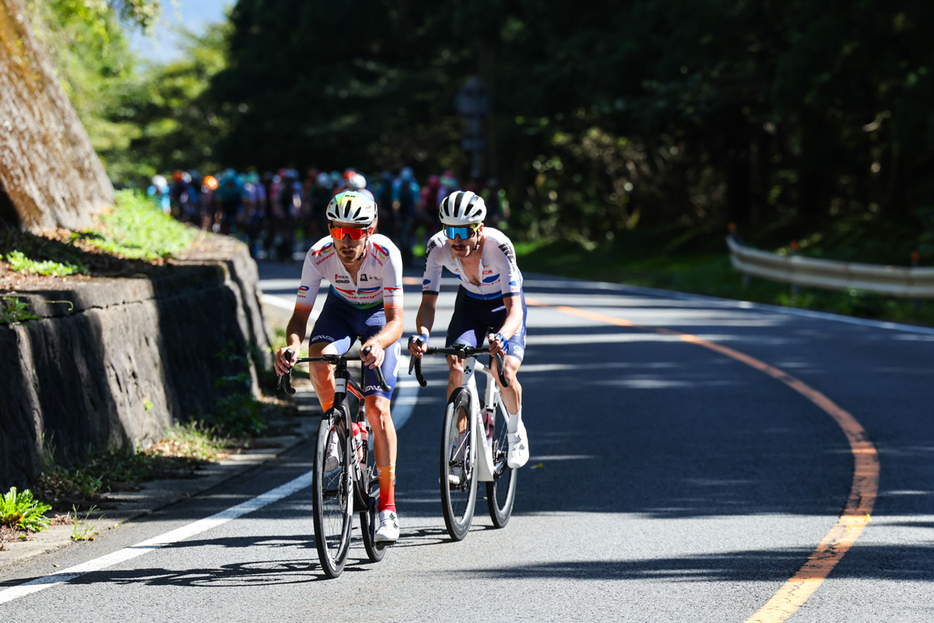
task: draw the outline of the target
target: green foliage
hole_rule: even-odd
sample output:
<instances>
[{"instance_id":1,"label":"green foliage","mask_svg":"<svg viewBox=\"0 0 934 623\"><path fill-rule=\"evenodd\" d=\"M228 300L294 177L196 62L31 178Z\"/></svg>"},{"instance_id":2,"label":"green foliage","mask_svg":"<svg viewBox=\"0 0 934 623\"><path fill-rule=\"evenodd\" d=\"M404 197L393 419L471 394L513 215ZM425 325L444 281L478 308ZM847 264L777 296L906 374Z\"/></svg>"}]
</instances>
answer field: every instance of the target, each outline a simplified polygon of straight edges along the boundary
<instances>
[{"instance_id":1,"label":"green foliage","mask_svg":"<svg viewBox=\"0 0 934 623\"><path fill-rule=\"evenodd\" d=\"M86 512L84 519L81 519L79 510L76 505L72 507L73 519L71 537L72 541L93 541L96 534L96 525L89 523L90 519L91 513L98 509L92 505ZM103 519L103 515L99 518Z\"/></svg>"},{"instance_id":2,"label":"green foliage","mask_svg":"<svg viewBox=\"0 0 934 623\"><path fill-rule=\"evenodd\" d=\"M36 274L45 275L65 276L78 273L83 274L87 273L87 267L82 264L62 263L51 260L41 261L33 260L29 258L21 251L14 251L6 255L6 261L9 262L11 270Z\"/></svg>"},{"instance_id":3,"label":"green foliage","mask_svg":"<svg viewBox=\"0 0 934 623\"><path fill-rule=\"evenodd\" d=\"M226 66L230 25L226 24L208 25L206 32L200 36L183 29L177 31L184 53L183 59L164 65L152 65L128 78L107 108L105 115L108 122L134 128L126 141L98 150L113 179L122 184L132 184L146 188L152 175L176 169L214 171L222 166L216 146L227 132L228 118L206 91L212 78Z\"/></svg>"},{"instance_id":4,"label":"green foliage","mask_svg":"<svg viewBox=\"0 0 934 623\"><path fill-rule=\"evenodd\" d=\"M215 386L224 390L222 395L217 401L213 410L205 419L205 423L221 435L236 438L255 436L267 427L260 404L251 392L252 378L246 356L239 351L234 343L230 342L227 346L215 355L218 359L222 360L233 373L222 376L215 381Z\"/></svg>"},{"instance_id":5,"label":"green foliage","mask_svg":"<svg viewBox=\"0 0 934 623\"><path fill-rule=\"evenodd\" d=\"M625 233L612 242L607 242L589 250L581 244L564 241L518 245L517 250L522 270L672 290L884 320L934 325L934 309L926 301L917 307L912 301L891 298L853 290L842 292L802 288L795 295L789 285L754 278L745 284L740 274L731 266L722 233L718 231L675 226L642 229ZM872 263L881 251L873 231L868 229L850 233L848 237L840 238L832 235L815 235L809 249L815 256L830 257L855 254ZM755 246L770 248L763 240Z\"/></svg>"},{"instance_id":6,"label":"green foliage","mask_svg":"<svg viewBox=\"0 0 934 623\"><path fill-rule=\"evenodd\" d=\"M101 216L101 230L97 233L87 232L73 236L85 238L89 243L106 252L126 258L150 260L163 257L170 257L186 250L194 239L195 233L189 228L157 209L139 193L134 191L117 191L117 207L109 213Z\"/></svg>"},{"instance_id":7,"label":"green foliage","mask_svg":"<svg viewBox=\"0 0 934 623\"><path fill-rule=\"evenodd\" d=\"M0 497L0 525L15 527L25 531L40 532L49 526L49 520L43 514L52 508L35 500L31 491L27 489L19 493L16 487L12 487L8 492Z\"/></svg>"},{"instance_id":8,"label":"green foliage","mask_svg":"<svg viewBox=\"0 0 934 623\"><path fill-rule=\"evenodd\" d=\"M28 303L16 297L3 297L3 302L0 306L0 325L9 324L16 322L25 322L31 320L38 319L38 317L30 312Z\"/></svg>"},{"instance_id":9,"label":"green foliage","mask_svg":"<svg viewBox=\"0 0 934 623\"><path fill-rule=\"evenodd\" d=\"M38 480L37 487L44 491L47 498L67 498L94 499L100 494L112 491L117 487L125 483L134 483L148 478L153 472L153 457L142 453L137 453L133 448L113 448L91 453L87 460L76 466L66 467L56 463L51 450L46 450L46 466Z\"/></svg>"},{"instance_id":10,"label":"green foliage","mask_svg":"<svg viewBox=\"0 0 934 623\"><path fill-rule=\"evenodd\" d=\"M218 436L215 428L199 421L193 421L172 426L164 435L163 441L145 452L161 457L165 449L170 448L174 456L180 456L202 461L209 461L214 460L229 447L230 443L226 438Z\"/></svg>"}]
</instances>

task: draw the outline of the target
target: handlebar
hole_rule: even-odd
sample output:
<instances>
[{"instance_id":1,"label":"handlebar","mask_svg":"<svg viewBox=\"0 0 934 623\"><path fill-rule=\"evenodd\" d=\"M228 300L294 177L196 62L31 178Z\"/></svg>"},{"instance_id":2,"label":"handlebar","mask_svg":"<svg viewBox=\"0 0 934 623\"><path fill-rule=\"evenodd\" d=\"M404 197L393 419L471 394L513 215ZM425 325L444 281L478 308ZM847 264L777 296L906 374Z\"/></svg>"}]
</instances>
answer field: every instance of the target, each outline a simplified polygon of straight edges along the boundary
<instances>
[{"instance_id":1,"label":"handlebar","mask_svg":"<svg viewBox=\"0 0 934 623\"><path fill-rule=\"evenodd\" d=\"M350 357L346 355L329 354L325 354L317 357L298 358L295 364L307 362L322 361L335 365L349 361L354 360L362 359L362 357ZM288 373L279 376L278 388L291 395L295 393L295 389L291 385L291 367ZM387 392L391 391L385 380L384 375L379 367L372 368L376 375L378 384L383 391ZM287 348L284 354L287 360L291 360L294 352L291 348ZM361 355L365 356L369 354L371 347L367 346L361 350Z\"/></svg>"},{"instance_id":2,"label":"handlebar","mask_svg":"<svg viewBox=\"0 0 934 623\"><path fill-rule=\"evenodd\" d=\"M453 355L461 359L480 354L488 353L488 349L480 347L471 347L464 345L455 345L451 347L441 348L431 347L425 350L425 354L434 354ZM421 370L421 357L411 356L409 366L409 374L411 375L414 369L415 375L421 387L427 386L427 381L424 377ZM497 371L500 383L505 388L510 386L505 376L504 367L504 357L498 353L494 355L497 366Z\"/></svg>"}]
</instances>

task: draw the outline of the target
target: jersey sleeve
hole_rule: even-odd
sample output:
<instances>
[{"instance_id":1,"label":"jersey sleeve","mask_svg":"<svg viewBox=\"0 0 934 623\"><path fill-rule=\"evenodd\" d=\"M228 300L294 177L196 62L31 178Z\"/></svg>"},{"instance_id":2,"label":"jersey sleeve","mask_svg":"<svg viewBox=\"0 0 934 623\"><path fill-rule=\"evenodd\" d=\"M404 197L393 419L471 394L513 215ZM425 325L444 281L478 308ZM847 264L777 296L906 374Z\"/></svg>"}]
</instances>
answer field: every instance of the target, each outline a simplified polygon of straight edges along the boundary
<instances>
[{"instance_id":1,"label":"jersey sleeve","mask_svg":"<svg viewBox=\"0 0 934 623\"><path fill-rule=\"evenodd\" d=\"M522 276L517 264L515 250L510 240L506 239L499 242L497 246L500 253L495 254L497 267L506 278L502 278L502 294L504 298L514 296L521 294L522 288Z\"/></svg>"},{"instance_id":2,"label":"jersey sleeve","mask_svg":"<svg viewBox=\"0 0 934 623\"><path fill-rule=\"evenodd\" d=\"M310 311L314 305L322 278L322 276L315 265L313 259L313 254L314 248L306 254L303 266L301 282L298 290L295 307L299 309Z\"/></svg>"},{"instance_id":3,"label":"jersey sleeve","mask_svg":"<svg viewBox=\"0 0 934 623\"><path fill-rule=\"evenodd\" d=\"M426 248L426 263L422 286L422 293L438 295L440 291L441 279L443 266L442 257L444 244L437 239L437 236L433 236L429 241Z\"/></svg>"},{"instance_id":4,"label":"jersey sleeve","mask_svg":"<svg viewBox=\"0 0 934 623\"><path fill-rule=\"evenodd\" d=\"M388 245L389 258L382 267L383 301L384 307L392 307L401 309L403 306L403 301L402 260L401 253L398 248L393 245Z\"/></svg>"}]
</instances>

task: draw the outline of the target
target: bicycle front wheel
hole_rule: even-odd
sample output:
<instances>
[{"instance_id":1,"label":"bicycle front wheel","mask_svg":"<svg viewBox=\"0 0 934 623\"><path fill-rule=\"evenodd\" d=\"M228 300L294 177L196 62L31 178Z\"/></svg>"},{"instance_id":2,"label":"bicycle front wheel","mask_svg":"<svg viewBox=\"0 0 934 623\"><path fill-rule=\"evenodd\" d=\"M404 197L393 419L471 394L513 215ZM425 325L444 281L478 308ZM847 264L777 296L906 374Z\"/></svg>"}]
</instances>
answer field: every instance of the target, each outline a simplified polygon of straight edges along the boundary
<instances>
[{"instance_id":1,"label":"bicycle front wheel","mask_svg":"<svg viewBox=\"0 0 934 623\"><path fill-rule=\"evenodd\" d=\"M492 453L494 469L494 481L486 483L487 499L489 512L493 525L497 528L504 528L511 516L515 500L517 470L508 467L507 461L508 451L507 423L504 414L500 411L495 420L492 442Z\"/></svg>"},{"instance_id":2,"label":"bicycle front wheel","mask_svg":"<svg viewBox=\"0 0 934 623\"><path fill-rule=\"evenodd\" d=\"M470 527L475 507L478 483L475 466L476 450L473 441L474 416L472 412L470 395L464 388L458 388L452 395L447 405L443 424L440 454L440 477L443 514L447 530L452 539L459 541L465 537Z\"/></svg>"},{"instance_id":3,"label":"bicycle front wheel","mask_svg":"<svg viewBox=\"0 0 934 623\"><path fill-rule=\"evenodd\" d=\"M353 513L353 476L351 470L351 444L342 424L343 414L337 409L332 409L322 419L318 434L313 477L313 501L315 540L322 568L329 578L337 578L343 570L349 553ZM327 471L328 448L336 441L337 466L333 470Z\"/></svg>"}]
</instances>

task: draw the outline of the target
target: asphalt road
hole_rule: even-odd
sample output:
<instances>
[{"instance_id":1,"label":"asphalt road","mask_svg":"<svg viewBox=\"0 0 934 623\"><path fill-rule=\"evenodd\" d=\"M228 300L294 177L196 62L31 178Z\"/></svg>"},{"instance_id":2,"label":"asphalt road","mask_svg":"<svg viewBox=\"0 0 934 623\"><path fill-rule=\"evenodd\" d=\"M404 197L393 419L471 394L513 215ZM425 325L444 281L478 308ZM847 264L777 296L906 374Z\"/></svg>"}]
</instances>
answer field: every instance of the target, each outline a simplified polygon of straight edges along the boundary
<instances>
[{"instance_id":1,"label":"asphalt road","mask_svg":"<svg viewBox=\"0 0 934 623\"><path fill-rule=\"evenodd\" d=\"M292 481L311 470L312 446L305 444L231 482L109 533L106 539L65 548L0 579L0 621L327 620L390 621L747 621L782 589L837 524L854 486L854 451L841 426L819 405L787 384L791 377L851 415L878 456L877 494L868 524L848 550L807 600L787 608L791 621L889 621L929 623L934 617L934 330L860 323L702 297L526 275L526 293L530 300L528 350L521 372L532 459L520 472L514 516L505 530L493 530L481 500L471 533L460 544L448 540L440 511L437 464L445 378L441 362L426 367L430 384L417 393L408 382L394 413L408 415L399 430L397 501L403 536L379 564L369 564L358 539L343 577L326 581L316 562L308 488L199 532L164 547L136 550L137 556L2 603L6 591L191 524ZM301 266L261 265L265 295L293 301ZM722 345L789 375L783 381L698 342ZM419 286L406 286L406 331L413 330ZM446 326L454 296L449 282L441 296L436 328Z\"/></svg>"}]
</instances>

